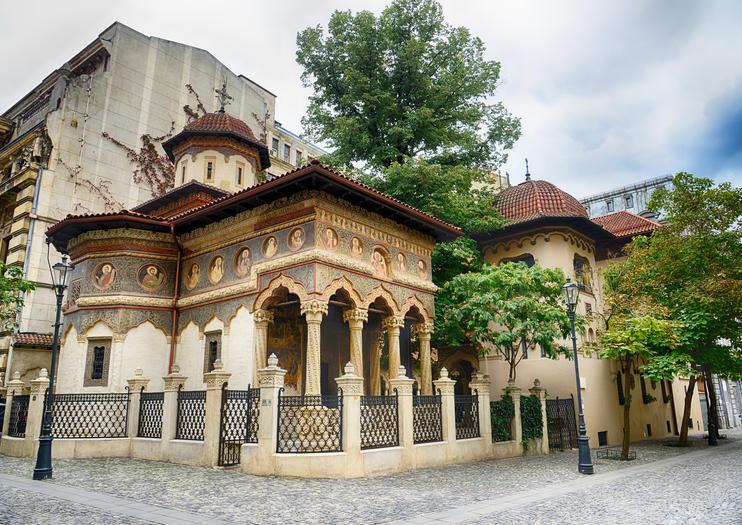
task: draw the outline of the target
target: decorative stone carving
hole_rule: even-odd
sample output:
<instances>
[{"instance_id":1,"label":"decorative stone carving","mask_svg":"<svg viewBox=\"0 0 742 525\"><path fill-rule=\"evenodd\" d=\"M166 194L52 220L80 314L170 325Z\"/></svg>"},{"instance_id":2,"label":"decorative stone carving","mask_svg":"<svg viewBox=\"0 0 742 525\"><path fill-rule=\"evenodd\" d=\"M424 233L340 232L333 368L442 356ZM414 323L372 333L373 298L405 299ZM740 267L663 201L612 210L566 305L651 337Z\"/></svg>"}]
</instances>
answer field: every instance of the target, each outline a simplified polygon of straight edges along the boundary
<instances>
[{"instance_id":1,"label":"decorative stone carving","mask_svg":"<svg viewBox=\"0 0 742 525\"><path fill-rule=\"evenodd\" d=\"M347 323L351 323L358 322L363 323L368 321L368 310L365 309L355 308L344 310L343 317L343 321Z\"/></svg>"},{"instance_id":2,"label":"decorative stone carving","mask_svg":"<svg viewBox=\"0 0 742 525\"><path fill-rule=\"evenodd\" d=\"M432 383L435 385L436 390L440 391L441 395L454 395L454 388L456 381L450 378L448 371L444 366L440 371L440 378Z\"/></svg>"},{"instance_id":3,"label":"decorative stone carving","mask_svg":"<svg viewBox=\"0 0 742 525\"><path fill-rule=\"evenodd\" d=\"M306 301L301 303L301 314L305 316L307 324L306 372L305 391L306 395L321 395L321 389L320 378L321 362L320 349L321 335L320 326L322 321L322 317L328 313L328 304L317 300Z\"/></svg>"},{"instance_id":4,"label":"decorative stone carving","mask_svg":"<svg viewBox=\"0 0 742 525\"><path fill-rule=\"evenodd\" d=\"M287 371L278 367L278 357L273 353L267 358L268 366L257 371L258 379L258 383L260 387L267 387L280 388L284 386L284 378Z\"/></svg>"},{"instance_id":5,"label":"decorative stone carving","mask_svg":"<svg viewBox=\"0 0 742 525\"><path fill-rule=\"evenodd\" d=\"M207 386L206 385L207 390L218 390L222 388L223 384L229 380L231 373L224 370L221 359L215 359L213 366L213 370L204 374L204 378Z\"/></svg>"},{"instance_id":6,"label":"decorative stone carving","mask_svg":"<svg viewBox=\"0 0 742 525\"><path fill-rule=\"evenodd\" d=\"M328 311L328 303L317 300L309 300L301 302L301 314L306 316L309 315L314 316L318 314L323 315L327 315ZM307 317L307 323L311 320ZM318 322L322 322L320 317Z\"/></svg>"},{"instance_id":7,"label":"decorative stone carving","mask_svg":"<svg viewBox=\"0 0 742 525\"><path fill-rule=\"evenodd\" d=\"M130 392L134 393L138 393L143 389L145 390L150 380L144 377L142 368L138 368L134 370L134 377L127 380Z\"/></svg>"},{"instance_id":8,"label":"decorative stone carving","mask_svg":"<svg viewBox=\"0 0 742 525\"><path fill-rule=\"evenodd\" d=\"M406 376L406 370L404 366L400 365L397 369L396 376L389 380L390 387L393 391L396 390L397 394L401 396L412 396L414 380Z\"/></svg>"},{"instance_id":9,"label":"decorative stone carving","mask_svg":"<svg viewBox=\"0 0 742 525\"><path fill-rule=\"evenodd\" d=\"M171 373L163 377L164 387L164 391L176 391L185 384L187 377L180 374L180 369L177 364L173 364Z\"/></svg>"},{"instance_id":10,"label":"decorative stone carving","mask_svg":"<svg viewBox=\"0 0 742 525\"><path fill-rule=\"evenodd\" d=\"M335 379L336 383L343 393L343 395L349 395L358 396L363 394L363 378L355 373L355 368L351 361L344 366L344 375Z\"/></svg>"},{"instance_id":11,"label":"decorative stone carving","mask_svg":"<svg viewBox=\"0 0 742 525\"><path fill-rule=\"evenodd\" d=\"M38 378L31 381L31 392L35 394L44 394L48 387L50 382L46 368L42 368L39 373Z\"/></svg>"}]
</instances>

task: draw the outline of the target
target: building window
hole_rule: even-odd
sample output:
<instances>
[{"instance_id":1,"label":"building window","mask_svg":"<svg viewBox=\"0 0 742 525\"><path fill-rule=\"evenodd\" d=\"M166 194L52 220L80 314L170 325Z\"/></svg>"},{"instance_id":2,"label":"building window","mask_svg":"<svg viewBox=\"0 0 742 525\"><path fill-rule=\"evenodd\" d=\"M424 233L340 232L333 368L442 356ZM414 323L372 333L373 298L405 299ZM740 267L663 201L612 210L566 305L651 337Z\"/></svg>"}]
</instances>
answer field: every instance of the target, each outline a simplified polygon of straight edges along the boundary
<instances>
[{"instance_id":1,"label":"building window","mask_svg":"<svg viewBox=\"0 0 742 525\"><path fill-rule=\"evenodd\" d=\"M83 387L102 386L107 386L110 360L111 339L98 339L94 340L89 340L88 345L85 375L83 383Z\"/></svg>"},{"instance_id":2,"label":"building window","mask_svg":"<svg viewBox=\"0 0 742 525\"><path fill-rule=\"evenodd\" d=\"M181 167L181 183L184 183L185 181L186 175L187 165L186 161L183 161Z\"/></svg>"},{"instance_id":3,"label":"building window","mask_svg":"<svg viewBox=\"0 0 742 525\"><path fill-rule=\"evenodd\" d=\"M212 181L214 180L215 172L214 174L215 168L215 160L211 160L207 159L206 162L206 180L208 181Z\"/></svg>"},{"instance_id":4,"label":"building window","mask_svg":"<svg viewBox=\"0 0 742 525\"><path fill-rule=\"evenodd\" d=\"M243 167L238 165L237 167L236 178L236 183L239 187L240 186L242 185L243 175Z\"/></svg>"},{"instance_id":5,"label":"building window","mask_svg":"<svg viewBox=\"0 0 742 525\"><path fill-rule=\"evenodd\" d=\"M643 401L645 405L652 401L651 400L651 396L648 395L646 386L646 382L643 374L640 374L640 383Z\"/></svg>"},{"instance_id":6,"label":"building window","mask_svg":"<svg viewBox=\"0 0 742 525\"><path fill-rule=\"evenodd\" d=\"M651 437L652 435L652 429L651 424L648 424L646 425L647 429L647 437Z\"/></svg>"},{"instance_id":7,"label":"building window","mask_svg":"<svg viewBox=\"0 0 742 525\"><path fill-rule=\"evenodd\" d=\"M608 445L607 436L607 431L601 431L599 432L598 433L598 445L602 447Z\"/></svg>"},{"instance_id":8,"label":"building window","mask_svg":"<svg viewBox=\"0 0 742 525\"><path fill-rule=\"evenodd\" d=\"M661 381L660 386L661 384L662 399L663 397L663 403L668 403L671 398L671 385L669 381Z\"/></svg>"},{"instance_id":9,"label":"building window","mask_svg":"<svg viewBox=\"0 0 742 525\"><path fill-rule=\"evenodd\" d=\"M290 162L290 160L291 146L288 144L284 144L283 159L286 162Z\"/></svg>"},{"instance_id":10,"label":"building window","mask_svg":"<svg viewBox=\"0 0 742 525\"><path fill-rule=\"evenodd\" d=\"M535 266L535 260L533 255L529 253L525 253L518 256L506 258L502 259L499 263L500 265L508 263L512 263L523 262L529 267Z\"/></svg>"},{"instance_id":11,"label":"building window","mask_svg":"<svg viewBox=\"0 0 742 525\"><path fill-rule=\"evenodd\" d=\"M585 316L587 321L592 321L593 316L592 305L593 304L585 302Z\"/></svg>"},{"instance_id":12,"label":"building window","mask_svg":"<svg viewBox=\"0 0 742 525\"><path fill-rule=\"evenodd\" d=\"M629 209L634 207L634 202L633 195L626 195L625 198L625 209Z\"/></svg>"},{"instance_id":13,"label":"building window","mask_svg":"<svg viewBox=\"0 0 742 525\"><path fill-rule=\"evenodd\" d=\"M573 265L577 284L579 285L580 289L588 293L592 293L592 271L588 259L576 254L574 254Z\"/></svg>"},{"instance_id":14,"label":"building window","mask_svg":"<svg viewBox=\"0 0 742 525\"><path fill-rule=\"evenodd\" d=\"M301 151L297 150L295 155L296 161L296 165L298 166L302 164L303 158L303 154Z\"/></svg>"},{"instance_id":15,"label":"building window","mask_svg":"<svg viewBox=\"0 0 742 525\"><path fill-rule=\"evenodd\" d=\"M278 155L279 145L279 139L274 137L272 139L272 144L271 146L273 155L276 156Z\"/></svg>"},{"instance_id":16,"label":"building window","mask_svg":"<svg viewBox=\"0 0 742 525\"><path fill-rule=\"evenodd\" d=\"M217 359L221 359L221 331L206 334L205 339L205 350L204 369L204 373L210 372L214 370L214 364Z\"/></svg>"},{"instance_id":17,"label":"building window","mask_svg":"<svg viewBox=\"0 0 742 525\"><path fill-rule=\"evenodd\" d=\"M614 203L613 199L611 199L606 201L606 208L608 212L613 212L614 210Z\"/></svg>"},{"instance_id":18,"label":"building window","mask_svg":"<svg viewBox=\"0 0 742 525\"><path fill-rule=\"evenodd\" d=\"M666 424L667 432L668 434L672 432L671 427L670 421L668 420L666 420Z\"/></svg>"},{"instance_id":19,"label":"building window","mask_svg":"<svg viewBox=\"0 0 742 525\"><path fill-rule=\"evenodd\" d=\"M623 387L623 380L622 373L619 371L616 378L617 387L619 404L622 406L625 404L625 397Z\"/></svg>"},{"instance_id":20,"label":"building window","mask_svg":"<svg viewBox=\"0 0 742 525\"><path fill-rule=\"evenodd\" d=\"M689 418L688 421L688 427L689 429L693 429L694 427L692 418Z\"/></svg>"}]
</instances>

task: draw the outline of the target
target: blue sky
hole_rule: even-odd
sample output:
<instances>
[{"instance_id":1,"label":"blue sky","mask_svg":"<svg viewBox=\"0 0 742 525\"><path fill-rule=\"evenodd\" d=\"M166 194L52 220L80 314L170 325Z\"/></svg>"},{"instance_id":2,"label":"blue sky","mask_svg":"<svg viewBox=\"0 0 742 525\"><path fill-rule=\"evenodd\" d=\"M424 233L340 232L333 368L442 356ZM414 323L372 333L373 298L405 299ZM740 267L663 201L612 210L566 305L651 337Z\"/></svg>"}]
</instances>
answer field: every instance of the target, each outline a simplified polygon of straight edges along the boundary
<instances>
[{"instance_id":1,"label":"blue sky","mask_svg":"<svg viewBox=\"0 0 742 525\"><path fill-rule=\"evenodd\" d=\"M742 184L742 2L732 0L629 2L443 0L444 11L450 24L467 26L486 43L488 57L502 62L502 83L497 97L523 121L523 134L505 167L514 183L523 179L524 157L528 157L534 178L548 179L578 197L677 171L685 171ZM205 48L233 70L251 78L278 94L276 118L289 128L299 131L309 91L302 87L294 58L296 33L307 26L326 23L333 9L369 9L378 13L387 2L373 1L254 2L250 1L170 2L118 1L41 2L32 0L5 5L0 23L0 43L5 51L0 57L0 112L26 93L47 74L65 62L116 19L147 34Z\"/></svg>"}]
</instances>

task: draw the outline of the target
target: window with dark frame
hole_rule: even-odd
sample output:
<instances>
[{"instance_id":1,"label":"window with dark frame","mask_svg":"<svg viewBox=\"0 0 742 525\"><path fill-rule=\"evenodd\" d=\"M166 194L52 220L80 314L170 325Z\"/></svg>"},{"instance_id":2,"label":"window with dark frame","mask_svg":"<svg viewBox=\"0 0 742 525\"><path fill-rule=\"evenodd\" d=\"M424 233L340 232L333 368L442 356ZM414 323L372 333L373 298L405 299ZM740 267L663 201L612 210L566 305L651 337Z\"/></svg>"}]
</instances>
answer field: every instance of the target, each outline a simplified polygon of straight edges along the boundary
<instances>
[{"instance_id":1,"label":"window with dark frame","mask_svg":"<svg viewBox=\"0 0 742 525\"><path fill-rule=\"evenodd\" d=\"M185 161L182 165L181 170L181 183L183 183L185 182L186 172L186 165Z\"/></svg>"},{"instance_id":2,"label":"window with dark frame","mask_svg":"<svg viewBox=\"0 0 742 525\"><path fill-rule=\"evenodd\" d=\"M211 180L213 180L213 162L211 161L207 161L206 179L210 181Z\"/></svg>"},{"instance_id":3,"label":"window with dark frame","mask_svg":"<svg viewBox=\"0 0 742 525\"><path fill-rule=\"evenodd\" d=\"M274 137L273 139L272 137L272 148L275 152L276 156L277 155L279 147L279 139Z\"/></svg>"},{"instance_id":4,"label":"window with dark frame","mask_svg":"<svg viewBox=\"0 0 742 525\"><path fill-rule=\"evenodd\" d=\"M669 420L666 420L667 433L671 433L671 425Z\"/></svg>"},{"instance_id":5,"label":"window with dark frame","mask_svg":"<svg viewBox=\"0 0 742 525\"><path fill-rule=\"evenodd\" d=\"M241 185L242 184L243 168L240 166L238 166L237 169L237 185Z\"/></svg>"},{"instance_id":6,"label":"window with dark frame","mask_svg":"<svg viewBox=\"0 0 742 525\"><path fill-rule=\"evenodd\" d=\"M626 195L625 198L625 208L629 209L634 207L633 195Z\"/></svg>"},{"instance_id":7,"label":"window with dark frame","mask_svg":"<svg viewBox=\"0 0 742 525\"><path fill-rule=\"evenodd\" d=\"M607 446L608 444L607 435L607 431L599 431L598 434L598 444L600 447Z\"/></svg>"},{"instance_id":8,"label":"window with dark frame","mask_svg":"<svg viewBox=\"0 0 742 525\"><path fill-rule=\"evenodd\" d=\"M652 429L651 424L648 424L646 425L647 429L647 437L651 437L652 435Z\"/></svg>"},{"instance_id":9,"label":"window with dark frame","mask_svg":"<svg viewBox=\"0 0 742 525\"><path fill-rule=\"evenodd\" d=\"M217 332L213 332L205 334L204 369L204 373L210 372L214 370L214 364L217 359L221 359L221 331Z\"/></svg>"},{"instance_id":10,"label":"window with dark frame","mask_svg":"<svg viewBox=\"0 0 742 525\"><path fill-rule=\"evenodd\" d=\"M106 350L104 346L95 346L93 349L93 358L92 369L90 378L94 380L98 380L102 379L105 359L105 354Z\"/></svg>"},{"instance_id":11,"label":"window with dark frame","mask_svg":"<svg viewBox=\"0 0 742 525\"><path fill-rule=\"evenodd\" d=\"M640 383L643 401L645 405L649 403L649 399L647 393L645 378L644 378L643 374L640 374Z\"/></svg>"},{"instance_id":12,"label":"window with dark frame","mask_svg":"<svg viewBox=\"0 0 742 525\"><path fill-rule=\"evenodd\" d=\"M90 339L88 343L87 353L85 365L85 373L83 379L83 387L107 386L110 363L111 339Z\"/></svg>"},{"instance_id":13,"label":"window with dark frame","mask_svg":"<svg viewBox=\"0 0 742 525\"><path fill-rule=\"evenodd\" d=\"M533 267L535 264L535 259L533 255L529 253L525 253L518 256L506 258L502 259L499 263L500 265L508 263L512 263L523 262L529 267Z\"/></svg>"},{"instance_id":14,"label":"window with dark frame","mask_svg":"<svg viewBox=\"0 0 742 525\"><path fill-rule=\"evenodd\" d=\"M613 199L611 199L606 201L606 208L608 212L610 212L614 211L614 203Z\"/></svg>"}]
</instances>

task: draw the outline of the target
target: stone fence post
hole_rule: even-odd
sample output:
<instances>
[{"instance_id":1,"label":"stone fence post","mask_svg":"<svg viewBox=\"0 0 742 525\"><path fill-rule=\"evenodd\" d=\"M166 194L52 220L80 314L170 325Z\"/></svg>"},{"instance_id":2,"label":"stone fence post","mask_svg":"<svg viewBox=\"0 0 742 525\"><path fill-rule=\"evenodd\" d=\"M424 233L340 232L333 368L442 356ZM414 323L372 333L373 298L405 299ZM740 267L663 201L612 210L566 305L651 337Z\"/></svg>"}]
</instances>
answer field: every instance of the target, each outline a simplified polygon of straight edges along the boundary
<instances>
[{"instance_id":1,"label":"stone fence post","mask_svg":"<svg viewBox=\"0 0 742 525\"><path fill-rule=\"evenodd\" d=\"M363 465L361 457L361 413L360 398L363 393L363 378L355 374L355 367L351 361L344 366L344 375L335 380L343 395L342 435L343 445L343 450L346 454L348 475L363 474Z\"/></svg>"},{"instance_id":2,"label":"stone fence post","mask_svg":"<svg viewBox=\"0 0 742 525\"><path fill-rule=\"evenodd\" d=\"M414 380L410 378L406 377L406 370L404 366L400 366L396 377L389 380L391 390L390 395L394 395L394 390L397 390L398 410L398 422L399 444L402 448L402 467L411 467L413 463L414 429L413 424L413 388Z\"/></svg>"},{"instance_id":3,"label":"stone fence post","mask_svg":"<svg viewBox=\"0 0 742 525\"><path fill-rule=\"evenodd\" d=\"M469 385L472 391L476 391L478 396L480 434L488 445L492 443L492 434L490 404L490 386L489 377L480 373L476 373Z\"/></svg>"},{"instance_id":4,"label":"stone fence post","mask_svg":"<svg viewBox=\"0 0 742 525\"><path fill-rule=\"evenodd\" d=\"M283 388L286 371L278 366L278 358L273 352L267 359L268 367L258 370L257 374L260 391L260 402L257 450L249 456L244 454L245 448L251 445L243 445L243 468L248 464L245 460L249 458L250 467L249 472L257 474L274 474L273 456L276 452L278 437L277 433L278 403L279 391Z\"/></svg>"},{"instance_id":5,"label":"stone fence post","mask_svg":"<svg viewBox=\"0 0 742 525\"><path fill-rule=\"evenodd\" d=\"M132 438L137 437L138 433L139 418L141 394L142 390L145 390L150 380L143 376L143 370L139 368L134 370L134 377L127 380L129 391L129 404L127 428L127 437Z\"/></svg>"},{"instance_id":6,"label":"stone fence post","mask_svg":"<svg viewBox=\"0 0 742 525\"><path fill-rule=\"evenodd\" d=\"M453 456L453 449L456 445L455 401L454 392L455 381L449 378L448 371L444 366L440 371L440 378L433 382L436 391L440 393L441 397L442 411L442 438L447 444L448 455Z\"/></svg>"},{"instance_id":7,"label":"stone fence post","mask_svg":"<svg viewBox=\"0 0 742 525\"><path fill-rule=\"evenodd\" d=\"M538 377L534 381L534 386L528 390L531 394L539 399L541 405L542 427L541 454L549 454L548 422L546 403L546 389L542 387Z\"/></svg>"},{"instance_id":8,"label":"stone fence post","mask_svg":"<svg viewBox=\"0 0 742 525\"><path fill-rule=\"evenodd\" d=\"M31 380L31 390L28 409L26 429L26 441L25 448L28 455L35 457L38 444L44 412L44 408L45 396L49 386L48 369L42 368L37 379Z\"/></svg>"},{"instance_id":9,"label":"stone fence post","mask_svg":"<svg viewBox=\"0 0 742 525\"><path fill-rule=\"evenodd\" d=\"M175 439L177 418L177 397L179 389L185 384L187 377L180 374L180 368L177 364L173 364L171 373L163 377L164 386L163 403L162 428L161 433L161 455L163 460L168 460L170 456L170 441Z\"/></svg>"},{"instance_id":10,"label":"stone fence post","mask_svg":"<svg viewBox=\"0 0 742 525\"><path fill-rule=\"evenodd\" d=\"M213 370L204 375L207 384L206 391L204 433L203 462L208 466L214 466L218 465L219 455L219 444L221 429L221 415L222 401L224 393L224 387L227 383L232 373L223 370L222 360L218 359L214 363Z\"/></svg>"},{"instance_id":11,"label":"stone fence post","mask_svg":"<svg viewBox=\"0 0 742 525\"><path fill-rule=\"evenodd\" d=\"M16 371L13 375L12 380L8 382L6 394L6 403L4 419L2 429L2 437L8 436L10 421L10 417L14 396L23 394L24 383L20 379L20 372Z\"/></svg>"},{"instance_id":12,"label":"stone fence post","mask_svg":"<svg viewBox=\"0 0 742 525\"><path fill-rule=\"evenodd\" d=\"M514 407L514 416L511 425L511 434L513 439L522 447L522 430L521 409L520 405L521 389L515 385L514 381L509 381L507 386L504 390L505 394L511 396Z\"/></svg>"}]
</instances>

